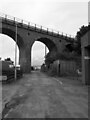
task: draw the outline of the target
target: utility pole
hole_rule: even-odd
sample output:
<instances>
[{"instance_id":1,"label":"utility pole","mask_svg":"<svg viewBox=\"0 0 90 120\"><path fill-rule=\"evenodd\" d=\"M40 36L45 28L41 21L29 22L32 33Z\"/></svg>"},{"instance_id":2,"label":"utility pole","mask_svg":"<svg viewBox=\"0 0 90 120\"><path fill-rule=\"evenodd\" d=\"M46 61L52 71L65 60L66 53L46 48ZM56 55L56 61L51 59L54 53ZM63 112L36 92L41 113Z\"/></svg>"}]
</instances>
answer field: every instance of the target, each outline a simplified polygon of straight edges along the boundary
<instances>
[{"instance_id":1,"label":"utility pole","mask_svg":"<svg viewBox=\"0 0 90 120\"><path fill-rule=\"evenodd\" d=\"M17 80L17 71L16 67L17 61L17 24L16 22L16 26L15 39L15 80Z\"/></svg>"},{"instance_id":2,"label":"utility pole","mask_svg":"<svg viewBox=\"0 0 90 120\"><path fill-rule=\"evenodd\" d=\"M46 58L47 51L46 44L45 47L45 56Z\"/></svg>"}]
</instances>

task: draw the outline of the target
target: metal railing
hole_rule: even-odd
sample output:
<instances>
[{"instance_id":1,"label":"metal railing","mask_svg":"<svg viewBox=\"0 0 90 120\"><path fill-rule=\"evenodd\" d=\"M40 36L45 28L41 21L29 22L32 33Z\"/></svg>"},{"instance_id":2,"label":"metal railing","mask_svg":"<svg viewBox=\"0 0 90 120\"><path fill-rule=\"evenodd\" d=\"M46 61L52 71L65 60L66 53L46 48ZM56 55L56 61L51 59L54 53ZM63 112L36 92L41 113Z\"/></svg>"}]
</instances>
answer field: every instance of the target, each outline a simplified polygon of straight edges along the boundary
<instances>
[{"instance_id":1,"label":"metal railing","mask_svg":"<svg viewBox=\"0 0 90 120\"><path fill-rule=\"evenodd\" d=\"M27 20L20 19L16 17L11 16L3 13L0 13L0 17L3 19L4 17L4 19L14 21L17 25L19 23L23 25L24 27L24 25L28 27L33 27L35 29L39 29L41 31L45 31L45 32L54 34L60 36L65 36L63 37L74 39L75 37L75 36L67 34L63 32L58 31L53 29L42 26L31 22L25 21Z\"/></svg>"}]
</instances>

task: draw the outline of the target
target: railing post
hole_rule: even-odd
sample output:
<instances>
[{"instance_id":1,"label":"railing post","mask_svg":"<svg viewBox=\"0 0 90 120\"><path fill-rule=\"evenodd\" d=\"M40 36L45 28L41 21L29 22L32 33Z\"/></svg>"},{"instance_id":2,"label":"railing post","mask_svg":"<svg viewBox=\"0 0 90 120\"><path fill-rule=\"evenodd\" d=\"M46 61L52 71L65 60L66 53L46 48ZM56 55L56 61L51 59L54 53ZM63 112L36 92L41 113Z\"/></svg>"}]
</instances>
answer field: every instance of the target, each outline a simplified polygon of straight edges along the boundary
<instances>
[{"instance_id":1,"label":"railing post","mask_svg":"<svg viewBox=\"0 0 90 120\"><path fill-rule=\"evenodd\" d=\"M21 20L22 25L23 24L23 20Z\"/></svg>"},{"instance_id":2,"label":"railing post","mask_svg":"<svg viewBox=\"0 0 90 120\"><path fill-rule=\"evenodd\" d=\"M59 30L58 32L58 37L59 35Z\"/></svg>"},{"instance_id":3,"label":"railing post","mask_svg":"<svg viewBox=\"0 0 90 120\"><path fill-rule=\"evenodd\" d=\"M62 38L63 36L63 31L62 33Z\"/></svg>"},{"instance_id":4,"label":"railing post","mask_svg":"<svg viewBox=\"0 0 90 120\"><path fill-rule=\"evenodd\" d=\"M48 27L47 29L47 34L48 32Z\"/></svg>"},{"instance_id":5,"label":"railing post","mask_svg":"<svg viewBox=\"0 0 90 120\"><path fill-rule=\"evenodd\" d=\"M36 29L36 23L35 25L35 31Z\"/></svg>"},{"instance_id":6,"label":"railing post","mask_svg":"<svg viewBox=\"0 0 90 120\"><path fill-rule=\"evenodd\" d=\"M42 30L42 25L41 27L41 32Z\"/></svg>"},{"instance_id":7,"label":"railing post","mask_svg":"<svg viewBox=\"0 0 90 120\"><path fill-rule=\"evenodd\" d=\"M14 23L15 21L15 16L14 18Z\"/></svg>"},{"instance_id":8,"label":"railing post","mask_svg":"<svg viewBox=\"0 0 90 120\"><path fill-rule=\"evenodd\" d=\"M7 15L5 15L5 21L7 19Z\"/></svg>"},{"instance_id":9,"label":"railing post","mask_svg":"<svg viewBox=\"0 0 90 120\"><path fill-rule=\"evenodd\" d=\"M66 33L66 37L67 39L67 35Z\"/></svg>"},{"instance_id":10,"label":"railing post","mask_svg":"<svg viewBox=\"0 0 90 120\"><path fill-rule=\"evenodd\" d=\"M15 22L15 16L14 18L14 24Z\"/></svg>"},{"instance_id":11,"label":"railing post","mask_svg":"<svg viewBox=\"0 0 90 120\"><path fill-rule=\"evenodd\" d=\"M30 22L28 22L28 29L30 26Z\"/></svg>"},{"instance_id":12,"label":"railing post","mask_svg":"<svg viewBox=\"0 0 90 120\"><path fill-rule=\"evenodd\" d=\"M52 36L53 34L53 28L52 30Z\"/></svg>"}]
</instances>

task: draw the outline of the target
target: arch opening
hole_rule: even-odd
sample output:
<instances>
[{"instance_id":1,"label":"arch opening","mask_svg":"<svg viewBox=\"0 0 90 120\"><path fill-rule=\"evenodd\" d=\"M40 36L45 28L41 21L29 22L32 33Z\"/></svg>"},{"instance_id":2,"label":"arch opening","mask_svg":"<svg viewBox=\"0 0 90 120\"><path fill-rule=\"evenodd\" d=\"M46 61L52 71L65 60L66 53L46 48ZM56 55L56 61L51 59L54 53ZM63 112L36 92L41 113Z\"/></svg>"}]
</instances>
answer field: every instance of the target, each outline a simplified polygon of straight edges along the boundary
<instances>
[{"instance_id":1,"label":"arch opening","mask_svg":"<svg viewBox=\"0 0 90 120\"><path fill-rule=\"evenodd\" d=\"M40 66L44 63L45 59L45 53L46 55L49 51L48 47L43 43L39 41L35 41L32 47L31 54L31 68L33 66L35 68L40 68ZM45 48L46 46L46 50Z\"/></svg>"},{"instance_id":2,"label":"arch opening","mask_svg":"<svg viewBox=\"0 0 90 120\"><path fill-rule=\"evenodd\" d=\"M47 38L41 38L37 39L34 43L32 47L31 58L31 66L41 66L44 62L45 64L45 56L48 52L52 54L53 51L57 51L57 48L54 42L51 40ZM32 70L32 67L31 68Z\"/></svg>"},{"instance_id":3,"label":"arch opening","mask_svg":"<svg viewBox=\"0 0 90 120\"><path fill-rule=\"evenodd\" d=\"M54 50L53 49L57 51L57 48L54 42L51 40L47 38L40 38L36 40L39 41L45 44L49 50L50 51Z\"/></svg>"},{"instance_id":4,"label":"arch opening","mask_svg":"<svg viewBox=\"0 0 90 120\"><path fill-rule=\"evenodd\" d=\"M24 60L23 59L24 56L25 56L25 54L23 55L24 52L25 44L24 44L24 41L23 38L19 35L19 33L18 33L18 29L17 29L17 63L16 64L19 64L22 68L25 71L24 69L25 69L25 66L23 65L24 64ZM11 27L10 28L9 27L4 27L4 26L2 26L1 30L0 30L0 34L2 34L8 37L8 38L11 38L9 39L10 42L10 39L11 39L12 42L14 42L12 44L14 44L13 46L13 50L10 50L15 52L15 42L16 41L15 38L16 38L16 29L11 29ZM15 64L15 53L8 56L11 56L12 60L14 61ZM10 46L10 44L8 46ZM11 56L11 55L13 55ZM6 40L7 41L7 40ZM9 52L10 53L10 52ZM13 57L12 56L13 56Z\"/></svg>"},{"instance_id":5,"label":"arch opening","mask_svg":"<svg viewBox=\"0 0 90 120\"><path fill-rule=\"evenodd\" d=\"M8 28L2 28L2 34L4 34L10 37L15 41L16 33L15 34L16 31L14 31ZM18 31L17 29L17 44L19 48L20 50L20 48L24 48L24 44L23 39L18 33Z\"/></svg>"},{"instance_id":6,"label":"arch opening","mask_svg":"<svg viewBox=\"0 0 90 120\"><path fill-rule=\"evenodd\" d=\"M10 58L14 63L15 65L15 43L14 39L13 39L7 35L5 34L0 33L0 50L1 48L0 53L1 60L6 60L4 59ZM16 63L18 66L19 62L19 48L17 44L17 59Z\"/></svg>"}]
</instances>

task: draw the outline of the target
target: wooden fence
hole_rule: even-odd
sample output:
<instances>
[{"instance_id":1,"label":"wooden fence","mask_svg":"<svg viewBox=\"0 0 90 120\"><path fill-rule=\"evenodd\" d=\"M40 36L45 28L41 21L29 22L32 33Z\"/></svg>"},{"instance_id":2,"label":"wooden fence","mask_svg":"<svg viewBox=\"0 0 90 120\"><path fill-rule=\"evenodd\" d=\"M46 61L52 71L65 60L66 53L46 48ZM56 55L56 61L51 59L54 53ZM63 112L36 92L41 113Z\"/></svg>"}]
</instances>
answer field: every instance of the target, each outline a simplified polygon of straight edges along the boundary
<instances>
[{"instance_id":1,"label":"wooden fence","mask_svg":"<svg viewBox=\"0 0 90 120\"><path fill-rule=\"evenodd\" d=\"M80 72L76 62L74 61L68 61L64 60L66 61L62 60L56 60L58 61L54 61L54 63L50 65L50 68L53 72L54 73L59 76L64 77L70 77L74 79L81 79L81 72Z\"/></svg>"}]
</instances>

